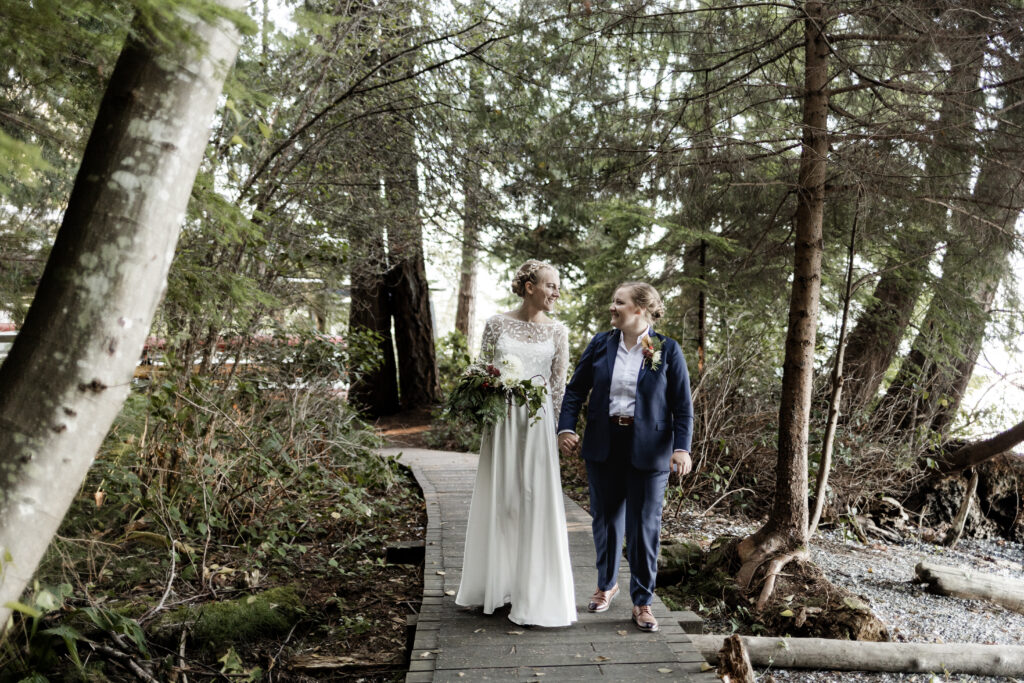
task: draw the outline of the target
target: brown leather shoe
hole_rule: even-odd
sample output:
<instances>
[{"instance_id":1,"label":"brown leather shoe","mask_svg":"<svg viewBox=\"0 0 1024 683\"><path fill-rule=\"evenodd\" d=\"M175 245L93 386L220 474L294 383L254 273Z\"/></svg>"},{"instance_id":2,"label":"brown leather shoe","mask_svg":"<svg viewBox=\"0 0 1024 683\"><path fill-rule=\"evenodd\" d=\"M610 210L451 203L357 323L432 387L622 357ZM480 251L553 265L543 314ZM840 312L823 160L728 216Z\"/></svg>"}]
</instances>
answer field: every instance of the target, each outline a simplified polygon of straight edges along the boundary
<instances>
[{"instance_id":1,"label":"brown leather shoe","mask_svg":"<svg viewBox=\"0 0 1024 683\"><path fill-rule=\"evenodd\" d=\"M640 606L634 606L632 610L632 620L639 630L647 632L655 632L659 630L659 625L651 610L650 605L642 605Z\"/></svg>"},{"instance_id":2,"label":"brown leather shoe","mask_svg":"<svg viewBox=\"0 0 1024 683\"><path fill-rule=\"evenodd\" d=\"M609 608L611 600L619 591L618 584L605 591L598 589L592 596L588 605L588 611L593 612L604 612Z\"/></svg>"}]
</instances>

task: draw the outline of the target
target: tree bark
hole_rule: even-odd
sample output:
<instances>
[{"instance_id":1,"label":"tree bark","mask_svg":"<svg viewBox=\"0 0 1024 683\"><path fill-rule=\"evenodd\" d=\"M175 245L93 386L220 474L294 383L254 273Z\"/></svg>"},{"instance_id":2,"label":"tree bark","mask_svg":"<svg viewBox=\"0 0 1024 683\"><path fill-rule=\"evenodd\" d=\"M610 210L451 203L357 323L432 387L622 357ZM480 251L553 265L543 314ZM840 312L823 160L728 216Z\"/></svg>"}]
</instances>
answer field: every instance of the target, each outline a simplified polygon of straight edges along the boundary
<instances>
[{"instance_id":1,"label":"tree bark","mask_svg":"<svg viewBox=\"0 0 1024 683\"><path fill-rule=\"evenodd\" d=\"M797 193L794 270L782 381L775 491L770 515L764 526L739 544L738 552L743 564L737 577L741 586L748 586L757 568L772 555L805 552L808 538L807 451L816 333L820 297L823 242L824 187L828 146L827 116L828 50L824 34L823 2L805 2L805 80L803 110L803 139ZM770 595L775 575L784 566L776 563L769 573L757 608L763 607Z\"/></svg>"},{"instance_id":2,"label":"tree bark","mask_svg":"<svg viewBox=\"0 0 1024 683\"><path fill-rule=\"evenodd\" d=\"M1024 669L1024 646L984 645L969 643L903 643L836 640L816 638L790 638L741 636L753 666L786 669L797 669L857 671L912 672L934 673L940 671L987 676L1018 676ZM701 653L712 664L717 663L718 653L726 636L708 635L687 635Z\"/></svg>"},{"instance_id":3,"label":"tree bark","mask_svg":"<svg viewBox=\"0 0 1024 683\"><path fill-rule=\"evenodd\" d=\"M389 212L387 221L389 270L387 278L398 363L400 407L405 410L433 405L441 399L435 351L433 318L425 269L420 204L418 162L413 120L394 115L385 119L388 140L385 146L384 189ZM411 3L403 1L396 5L393 30L398 35L410 36L413 31L414 11ZM416 54L412 51L387 69L398 74L415 68ZM404 98L411 104L420 100L414 84Z\"/></svg>"},{"instance_id":4,"label":"tree bark","mask_svg":"<svg viewBox=\"0 0 1024 683\"><path fill-rule=\"evenodd\" d=\"M238 49L237 31L225 21L213 26L194 19L191 28L196 43L172 47L129 38L119 57L99 109L58 235L27 318L0 372L0 628L6 628L11 603L18 601L77 491L128 392L132 375L165 285L190 193L209 135L209 126L224 80ZM242 0L218 0L221 6L238 11L244 7Z\"/></svg>"},{"instance_id":5,"label":"tree bark","mask_svg":"<svg viewBox=\"0 0 1024 683\"><path fill-rule=\"evenodd\" d=\"M756 677L748 654L740 636L733 634L725 639L717 655L718 661L717 672L723 681L730 683L755 683Z\"/></svg>"},{"instance_id":6,"label":"tree bark","mask_svg":"<svg viewBox=\"0 0 1024 683\"><path fill-rule=\"evenodd\" d=\"M981 599L996 603L1010 610L1024 614L1024 581L972 572L964 569L935 564L929 561L922 561L914 569L919 580L928 584L929 592L941 595L958 597L968 599ZM1024 672L1024 665L1022 665L1017 674Z\"/></svg>"},{"instance_id":7,"label":"tree bark","mask_svg":"<svg viewBox=\"0 0 1024 683\"><path fill-rule=\"evenodd\" d=\"M349 326L350 333L366 331L376 334L379 340L377 351L380 355L380 363L375 370L357 375L352 383L349 394L349 401L371 416L377 417L397 413L399 406L397 367L391 327L391 312L386 276L388 269L384 235L375 213L368 208L362 214L371 220L360 220L348 230L351 252L357 256L351 260ZM367 206L376 199L367 197Z\"/></svg>"},{"instance_id":8,"label":"tree bark","mask_svg":"<svg viewBox=\"0 0 1024 683\"><path fill-rule=\"evenodd\" d=\"M1008 451L1018 444L1024 442L1024 420L1013 427L1002 432L986 440L969 444L940 459L938 463L938 474L944 477L956 475L995 456Z\"/></svg>"},{"instance_id":9,"label":"tree bark","mask_svg":"<svg viewBox=\"0 0 1024 683\"><path fill-rule=\"evenodd\" d=\"M482 157L479 146L478 120L485 115L483 93L479 69L474 65L469 66L469 87L468 96L470 112L467 154L462 172L462 186L464 202L460 272L455 323L455 329L465 336L468 341L473 338L476 294L476 272L481 224L481 169Z\"/></svg>"},{"instance_id":10,"label":"tree bark","mask_svg":"<svg viewBox=\"0 0 1024 683\"><path fill-rule=\"evenodd\" d=\"M440 400L440 392L434 342L434 329L423 252L422 230L419 213L418 159L412 134L404 128L404 122L396 122L396 154L385 180L385 192L393 212L388 234L390 270L388 274L388 287L394 322L395 345L397 349L400 402L403 410L429 406Z\"/></svg>"}]
</instances>

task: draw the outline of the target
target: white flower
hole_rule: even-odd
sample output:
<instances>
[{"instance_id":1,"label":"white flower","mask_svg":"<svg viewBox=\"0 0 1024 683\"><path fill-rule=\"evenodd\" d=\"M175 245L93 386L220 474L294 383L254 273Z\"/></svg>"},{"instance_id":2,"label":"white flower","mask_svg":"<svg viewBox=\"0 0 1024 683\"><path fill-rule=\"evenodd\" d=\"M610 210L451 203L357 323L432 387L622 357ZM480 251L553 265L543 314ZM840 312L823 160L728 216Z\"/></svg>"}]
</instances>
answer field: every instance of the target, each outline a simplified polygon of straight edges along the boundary
<instances>
[{"instance_id":1,"label":"white flower","mask_svg":"<svg viewBox=\"0 0 1024 683\"><path fill-rule=\"evenodd\" d=\"M522 360L516 356L507 356L501 361L500 368L503 379L507 379L510 381L521 381L523 378L524 368Z\"/></svg>"},{"instance_id":2,"label":"white flower","mask_svg":"<svg viewBox=\"0 0 1024 683\"><path fill-rule=\"evenodd\" d=\"M660 364L662 352L658 350L653 353L651 361L651 365L654 369Z\"/></svg>"}]
</instances>

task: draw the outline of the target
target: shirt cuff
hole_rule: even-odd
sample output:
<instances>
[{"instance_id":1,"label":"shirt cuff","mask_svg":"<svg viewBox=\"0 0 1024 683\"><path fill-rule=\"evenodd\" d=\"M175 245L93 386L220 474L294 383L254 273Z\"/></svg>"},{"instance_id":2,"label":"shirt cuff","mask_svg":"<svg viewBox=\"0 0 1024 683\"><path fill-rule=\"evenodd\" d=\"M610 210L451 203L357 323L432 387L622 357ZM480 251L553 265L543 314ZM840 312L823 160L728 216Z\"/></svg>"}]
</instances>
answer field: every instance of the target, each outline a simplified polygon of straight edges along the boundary
<instances>
[{"instance_id":1,"label":"shirt cuff","mask_svg":"<svg viewBox=\"0 0 1024 683\"><path fill-rule=\"evenodd\" d=\"M572 429L564 429L557 432L557 435L560 435L564 433L574 433L576 432Z\"/></svg>"}]
</instances>

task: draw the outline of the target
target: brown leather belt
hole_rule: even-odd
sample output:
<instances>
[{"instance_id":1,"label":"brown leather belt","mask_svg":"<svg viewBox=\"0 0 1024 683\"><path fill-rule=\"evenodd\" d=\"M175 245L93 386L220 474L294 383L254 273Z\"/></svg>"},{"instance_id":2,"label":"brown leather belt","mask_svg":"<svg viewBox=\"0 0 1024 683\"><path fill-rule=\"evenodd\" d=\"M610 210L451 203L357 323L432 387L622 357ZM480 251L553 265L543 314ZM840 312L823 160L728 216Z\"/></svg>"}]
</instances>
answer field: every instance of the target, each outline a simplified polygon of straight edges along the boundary
<instances>
[{"instance_id":1,"label":"brown leather belt","mask_svg":"<svg viewBox=\"0 0 1024 683\"><path fill-rule=\"evenodd\" d=\"M634 416L610 416L610 420L612 424L619 426L632 426L634 423Z\"/></svg>"}]
</instances>

